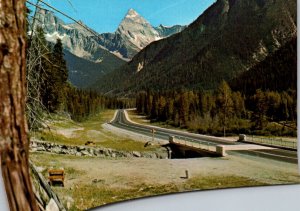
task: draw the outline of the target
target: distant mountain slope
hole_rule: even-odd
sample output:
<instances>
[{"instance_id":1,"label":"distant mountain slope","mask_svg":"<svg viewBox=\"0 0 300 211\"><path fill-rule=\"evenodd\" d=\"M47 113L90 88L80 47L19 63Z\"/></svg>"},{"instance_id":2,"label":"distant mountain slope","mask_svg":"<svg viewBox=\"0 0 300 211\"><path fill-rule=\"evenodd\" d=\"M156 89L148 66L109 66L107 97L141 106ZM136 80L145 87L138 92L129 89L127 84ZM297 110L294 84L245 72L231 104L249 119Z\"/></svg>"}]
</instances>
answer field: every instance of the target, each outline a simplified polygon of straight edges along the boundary
<instances>
[{"instance_id":1,"label":"distant mountain slope","mask_svg":"<svg viewBox=\"0 0 300 211\"><path fill-rule=\"evenodd\" d=\"M119 67L124 64L125 64L125 62L115 57L110 57L110 55L103 55L103 61L98 63L92 62L88 60L78 57L66 50L64 51L67 64L67 65L69 72L69 79L72 84L77 87L82 88L86 88L91 85L95 83L97 79L102 77L106 74L111 72L116 68L114 67Z\"/></svg>"},{"instance_id":2,"label":"distant mountain slope","mask_svg":"<svg viewBox=\"0 0 300 211\"><path fill-rule=\"evenodd\" d=\"M204 89L213 89L218 85L221 80L229 80L246 71L263 60L269 55L296 36L297 31L296 24L296 0L219 0L210 7L194 22L181 32L170 37L153 43L149 45L134 57L132 61L107 76L93 85L94 88L103 92L118 93L129 93L144 89L166 90L183 87L191 89L193 88Z\"/></svg>"},{"instance_id":3,"label":"distant mountain slope","mask_svg":"<svg viewBox=\"0 0 300 211\"><path fill-rule=\"evenodd\" d=\"M187 26L176 25L172 26L168 27L170 26L163 26L162 24L157 27L154 27L154 28L158 33L160 37L168 37L172 35L180 32L184 30Z\"/></svg>"},{"instance_id":4,"label":"distant mountain slope","mask_svg":"<svg viewBox=\"0 0 300 211\"><path fill-rule=\"evenodd\" d=\"M37 23L35 24L42 26L46 34L46 39L51 42L54 42L58 38L62 39L65 48L75 55L92 61L97 61L103 52L104 51L109 51L113 54L123 59L128 60L145 47L152 42L169 36L179 32L186 27L177 25L172 27L164 27L162 26L155 28L145 19L134 10L130 9L121 22L116 32L99 34L85 25L89 30L86 29L76 23L67 24L56 16L51 11L39 9L37 13ZM84 23L80 22L83 26ZM92 30L95 33L91 33Z\"/></svg>"},{"instance_id":5,"label":"distant mountain slope","mask_svg":"<svg viewBox=\"0 0 300 211\"><path fill-rule=\"evenodd\" d=\"M69 72L69 79L72 84L80 88L84 88L95 82L95 78L98 78L118 67L125 63L125 62L98 44L94 37L93 33L78 24L67 24L55 16L53 12L45 10L37 10L37 26L41 26L44 29L46 40L54 44L59 37L62 41Z\"/></svg>"},{"instance_id":6,"label":"distant mountain slope","mask_svg":"<svg viewBox=\"0 0 300 211\"><path fill-rule=\"evenodd\" d=\"M103 55L108 55L108 52L113 58L116 55L111 54L108 50L98 44L94 37L93 33L82 27L77 24L65 24L62 20L55 16L53 12L45 10L37 10L37 20L36 24L42 27L45 33L46 39L50 42L55 43L58 38L61 39L65 50L69 51L73 54L77 56L94 62L98 62L99 60L103 61Z\"/></svg>"},{"instance_id":7,"label":"distant mountain slope","mask_svg":"<svg viewBox=\"0 0 300 211\"><path fill-rule=\"evenodd\" d=\"M125 59L129 60L145 47L154 41L156 41L167 37L182 31L186 27L184 26L177 25L170 27L164 27L161 25L158 27L154 27L143 17L139 14L133 9L130 9L125 16L118 27L115 33L108 33L102 34L97 38L98 43L111 51Z\"/></svg>"},{"instance_id":8,"label":"distant mountain slope","mask_svg":"<svg viewBox=\"0 0 300 211\"><path fill-rule=\"evenodd\" d=\"M164 34L157 31L142 17L138 13L132 9L128 11L128 12L115 33L109 33L99 34L85 25L86 29L76 23L67 24L63 21L54 15L53 11L38 9L36 19L37 17L36 26L40 26L44 29L46 40L54 44L59 37L61 39L66 53L66 58L69 70L69 79L72 84L81 88L91 85L95 79L102 77L107 73L125 63L124 60L128 61L137 53L153 41L158 40L178 32L185 27L177 26L171 27L165 30Z\"/></svg>"},{"instance_id":9,"label":"distant mountain slope","mask_svg":"<svg viewBox=\"0 0 300 211\"><path fill-rule=\"evenodd\" d=\"M230 83L230 87L234 90L240 91L246 94L250 95L255 93L256 89L268 90L273 91L282 91L290 89L297 90L297 39L296 37L287 43L274 53L268 56L265 60L251 68L250 70L243 73L238 77L233 79Z\"/></svg>"}]
</instances>

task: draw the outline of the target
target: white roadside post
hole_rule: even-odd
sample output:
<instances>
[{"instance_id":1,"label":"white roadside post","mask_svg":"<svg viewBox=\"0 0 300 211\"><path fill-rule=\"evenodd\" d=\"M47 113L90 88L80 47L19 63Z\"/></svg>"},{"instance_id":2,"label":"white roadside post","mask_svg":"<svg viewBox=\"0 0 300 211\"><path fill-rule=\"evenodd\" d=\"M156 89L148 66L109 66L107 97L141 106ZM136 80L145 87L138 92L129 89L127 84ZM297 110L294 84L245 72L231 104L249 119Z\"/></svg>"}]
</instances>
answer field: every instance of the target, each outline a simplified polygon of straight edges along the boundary
<instances>
[{"instance_id":1,"label":"white roadside post","mask_svg":"<svg viewBox=\"0 0 300 211\"><path fill-rule=\"evenodd\" d=\"M152 137L152 143L154 143L154 135L156 131L155 129L151 129Z\"/></svg>"}]
</instances>

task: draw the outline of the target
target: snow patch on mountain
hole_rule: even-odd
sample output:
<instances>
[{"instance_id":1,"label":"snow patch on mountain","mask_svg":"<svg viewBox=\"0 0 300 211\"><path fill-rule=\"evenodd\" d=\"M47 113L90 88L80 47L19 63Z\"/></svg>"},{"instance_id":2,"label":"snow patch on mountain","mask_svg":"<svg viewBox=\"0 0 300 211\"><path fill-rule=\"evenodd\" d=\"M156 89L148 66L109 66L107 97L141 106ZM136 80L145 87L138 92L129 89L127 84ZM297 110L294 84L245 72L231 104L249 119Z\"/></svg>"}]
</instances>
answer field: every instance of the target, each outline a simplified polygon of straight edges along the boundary
<instances>
[{"instance_id":1,"label":"snow patch on mountain","mask_svg":"<svg viewBox=\"0 0 300 211\"><path fill-rule=\"evenodd\" d=\"M110 52L104 47L100 45L94 38L97 33L93 31L94 33L91 32L87 29L80 25L87 27L82 22L79 24L75 23L67 24L62 21L62 20L55 16L53 12L45 10L39 9L37 13L36 19L38 20L36 23L36 27L42 27L45 33L46 40L52 43L56 43L56 39L61 39L63 45L65 49L69 51L73 54L79 57L89 60L93 62L99 61L101 54L110 54Z\"/></svg>"},{"instance_id":2,"label":"snow patch on mountain","mask_svg":"<svg viewBox=\"0 0 300 211\"><path fill-rule=\"evenodd\" d=\"M69 36L64 33L65 34L60 34L57 32L55 32L51 34L47 33L46 32L45 36L47 40L48 41L52 42L56 42L57 38L58 39L64 40L64 38L69 37Z\"/></svg>"},{"instance_id":3,"label":"snow patch on mountain","mask_svg":"<svg viewBox=\"0 0 300 211\"><path fill-rule=\"evenodd\" d=\"M124 18L119 25L115 33L108 33L102 34L98 40L99 44L105 47L120 58L125 59L126 61L130 60L140 51L146 47L146 46L155 41L160 40L173 34L179 32L185 28L180 26L171 27L166 30L162 28L158 30L154 27L144 18L137 12L133 9L130 9L124 17Z\"/></svg>"},{"instance_id":4,"label":"snow patch on mountain","mask_svg":"<svg viewBox=\"0 0 300 211\"><path fill-rule=\"evenodd\" d=\"M139 16L137 12L133 9L130 9L125 17L128 18L133 19Z\"/></svg>"},{"instance_id":5,"label":"snow patch on mountain","mask_svg":"<svg viewBox=\"0 0 300 211\"><path fill-rule=\"evenodd\" d=\"M46 39L50 42L55 43L58 38L61 39L65 49L66 49L77 56L87 59L94 62L100 61L99 51L107 51L123 60L128 61L132 59L136 54L152 42L162 39L170 35L181 31L182 28L176 26L176 30L172 27L153 27L149 22L133 9L130 9L124 17L117 29L115 33L108 33L100 34L86 26L83 22L66 24L52 13L54 12L39 9L37 17L38 21L37 25L41 26L44 30L46 34Z\"/></svg>"},{"instance_id":6,"label":"snow patch on mountain","mask_svg":"<svg viewBox=\"0 0 300 211\"><path fill-rule=\"evenodd\" d=\"M62 27L68 30L71 30L72 28L70 26L66 25L62 25Z\"/></svg>"},{"instance_id":7,"label":"snow patch on mountain","mask_svg":"<svg viewBox=\"0 0 300 211\"><path fill-rule=\"evenodd\" d=\"M125 17L120 24L117 30L116 35L121 37L122 40L125 45L130 46L136 47L137 49L141 50L149 44L154 41L161 39L158 32L152 27L150 23L141 16L134 10L130 9Z\"/></svg>"}]
</instances>

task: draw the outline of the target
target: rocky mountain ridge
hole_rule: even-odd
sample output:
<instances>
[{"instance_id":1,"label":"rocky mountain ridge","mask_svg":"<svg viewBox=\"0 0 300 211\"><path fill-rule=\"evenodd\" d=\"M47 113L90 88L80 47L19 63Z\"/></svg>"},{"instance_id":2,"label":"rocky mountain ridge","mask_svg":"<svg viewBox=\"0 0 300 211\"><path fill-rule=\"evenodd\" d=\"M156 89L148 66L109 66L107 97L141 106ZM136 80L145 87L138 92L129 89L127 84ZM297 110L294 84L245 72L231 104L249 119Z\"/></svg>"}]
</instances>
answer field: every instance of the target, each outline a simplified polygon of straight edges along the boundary
<instances>
[{"instance_id":1,"label":"rocky mountain ridge","mask_svg":"<svg viewBox=\"0 0 300 211\"><path fill-rule=\"evenodd\" d=\"M90 28L80 21L80 24L74 23L67 24L59 18L51 11L38 9L36 19L36 27L38 26L42 27L45 33L46 40L54 44L59 37L62 41L65 52L65 58L67 62L67 66L69 71L69 79L74 86L81 88L85 88L96 82L96 79L103 77L106 74L119 67L127 61L128 61L137 53L152 42L174 34L186 28L178 25L173 27L163 28L161 25L157 30L146 20L135 11L132 8L123 19L115 33L108 33L100 34Z\"/></svg>"},{"instance_id":2,"label":"rocky mountain ridge","mask_svg":"<svg viewBox=\"0 0 300 211\"><path fill-rule=\"evenodd\" d=\"M106 33L99 35L98 40L97 38L98 43L116 55L127 61L131 59L139 52L152 42L157 41L182 31L187 27L178 25L169 27L165 27L161 25L158 27L154 27L144 18L133 9L130 9L125 16L118 27L115 33Z\"/></svg>"},{"instance_id":3,"label":"rocky mountain ridge","mask_svg":"<svg viewBox=\"0 0 300 211\"><path fill-rule=\"evenodd\" d=\"M105 93L118 94L127 94L149 89L156 90L171 90L183 88L188 89L199 89L206 90L215 89L222 80L228 81L238 76L266 58L270 54L277 50L286 43L295 38L297 33L296 18L296 0L218 0L183 31L165 39L153 43L149 45L140 52L128 63L124 65L119 69L105 76L104 80L99 80L94 84L93 88Z\"/></svg>"},{"instance_id":4,"label":"rocky mountain ridge","mask_svg":"<svg viewBox=\"0 0 300 211\"><path fill-rule=\"evenodd\" d=\"M65 49L77 56L98 63L103 62L103 56L109 53L122 59L128 61L137 53L153 41L159 40L172 35L181 31L186 27L177 25L172 27L167 27L160 26L155 28L145 19L134 10L130 9L118 27L115 33L106 33L100 34L87 26L83 22L79 22L87 28L85 28L76 23L67 24L63 21L54 15L53 11L43 10L39 9L37 13L37 25L42 27L45 31L47 40L54 43L58 37L61 39Z\"/></svg>"}]
</instances>

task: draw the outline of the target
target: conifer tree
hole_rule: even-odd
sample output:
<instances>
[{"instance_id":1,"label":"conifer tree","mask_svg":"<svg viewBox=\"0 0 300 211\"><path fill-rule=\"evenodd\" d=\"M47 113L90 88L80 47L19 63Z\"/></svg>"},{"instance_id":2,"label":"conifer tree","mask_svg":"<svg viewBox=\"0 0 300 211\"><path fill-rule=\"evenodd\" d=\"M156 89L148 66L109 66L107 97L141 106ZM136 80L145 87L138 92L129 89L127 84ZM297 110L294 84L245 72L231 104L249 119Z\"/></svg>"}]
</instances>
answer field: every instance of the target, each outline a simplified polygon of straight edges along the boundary
<instances>
[{"instance_id":1,"label":"conifer tree","mask_svg":"<svg viewBox=\"0 0 300 211\"><path fill-rule=\"evenodd\" d=\"M217 93L217 97L216 102L218 110L218 112L221 122L223 128L223 132L224 138L226 135L226 129L228 121L228 120L232 114L233 110L233 106L232 95L231 89L227 83L228 82L222 81L218 88Z\"/></svg>"},{"instance_id":2,"label":"conifer tree","mask_svg":"<svg viewBox=\"0 0 300 211\"><path fill-rule=\"evenodd\" d=\"M189 103L188 93L187 92L183 92L180 94L179 103L179 122L180 126L186 125L187 121L188 121L189 107L190 104Z\"/></svg>"},{"instance_id":3,"label":"conifer tree","mask_svg":"<svg viewBox=\"0 0 300 211\"><path fill-rule=\"evenodd\" d=\"M53 61L56 66L58 73L60 77L59 76L59 81L63 86L66 81L67 81L68 77L68 72L65 59L64 58L63 48L61 39L57 39L57 41L53 48Z\"/></svg>"},{"instance_id":4,"label":"conifer tree","mask_svg":"<svg viewBox=\"0 0 300 211\"><path fill-rule=\"evenodd\" d=\"M48 69L47 74L47 78L45 82L44 89L43 100L44 104L49 111L52 112L62 109L63 103L65 103L67 85L68 71L66 66L66 62L64 58L64 56L62 44L60 39L58 39L52 50L52 53L50 59L52 67Z\"/></svg>"},{"instance_id":5,"label":"conifer tree","mask_svg":"<svg viewBox=\"0 0 300 211\"><path fill-rule=\"evenodd\" d=\"M162 96L159 97L158 106L158 117L160 121L165 121L167 119L166 114L166 103L167 103L164 97Z\"/></svg>"},{"instance_id":6,"label":"conifer tree","mask_svg":"<svg viewBox=\"0 0 300 211\"><path fill-rule=\"evenodd\" d=\"M253 122L256 129L263 129L266 123L266 113L268 109L268 107L265 94L262 90L258 89L257 91L256 89L256 93L252 98L254 106L254 112L252 116L251 121Z\"/></svg>"}]
</instances>

